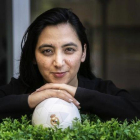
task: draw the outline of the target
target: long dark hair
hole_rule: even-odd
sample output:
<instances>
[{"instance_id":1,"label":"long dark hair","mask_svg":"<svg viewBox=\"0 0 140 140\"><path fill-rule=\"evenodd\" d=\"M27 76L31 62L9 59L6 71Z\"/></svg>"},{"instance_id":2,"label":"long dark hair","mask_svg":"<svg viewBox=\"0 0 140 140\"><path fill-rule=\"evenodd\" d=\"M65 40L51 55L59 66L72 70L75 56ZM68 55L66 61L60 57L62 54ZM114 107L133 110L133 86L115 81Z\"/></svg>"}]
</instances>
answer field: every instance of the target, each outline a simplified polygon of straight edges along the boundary
<instances>
[{"instance_id":1,"label":"long dark hair","mask_svg":"<svg viewBox=\"0 0 140 140\"><path fill-rule=\"evenodd\" d=\"M19 78L27 85L33 88L37 88L43 84L43 79L37 67L33 62L35 59L35 48L40 34L45 27L51 25L56 25L62 23L67 23L67 22L72 25L72 26L75 30L80 41L81 41L82 47L82 51L84 48L84 44L88 45L87 46L87 55L85 61L86 62L81 63L78 73L78 75L81 75L88 78L92 79L95 77L91 71L90 60L90 54L89 45L85 31L85 27L82 24L79 19L71 10L64 8L53 8L43 13L35 19L33 23L29 26L23 37L21 45L22 51L21 55L20 64L19 70L20 74Z\"/></svg>"}]
</instances>

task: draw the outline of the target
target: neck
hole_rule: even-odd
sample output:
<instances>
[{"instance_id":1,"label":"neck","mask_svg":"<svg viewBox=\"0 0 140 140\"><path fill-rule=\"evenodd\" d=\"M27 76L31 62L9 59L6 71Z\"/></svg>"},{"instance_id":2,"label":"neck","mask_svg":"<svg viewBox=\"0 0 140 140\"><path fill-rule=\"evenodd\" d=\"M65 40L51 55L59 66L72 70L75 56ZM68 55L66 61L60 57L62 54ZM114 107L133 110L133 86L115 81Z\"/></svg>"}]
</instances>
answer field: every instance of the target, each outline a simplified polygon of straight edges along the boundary
<instances>
[{"instance_id":1,"label":"neck","mask_svg":"<svg viewBox=\"0 0 140 140\"><path fill-rule=\"evenodd\" d=\"M78 79L76 75L73 80L72 78L72 81L70 81L69 85L76 87L78 87Z\"/></svg>"}]
</instances>

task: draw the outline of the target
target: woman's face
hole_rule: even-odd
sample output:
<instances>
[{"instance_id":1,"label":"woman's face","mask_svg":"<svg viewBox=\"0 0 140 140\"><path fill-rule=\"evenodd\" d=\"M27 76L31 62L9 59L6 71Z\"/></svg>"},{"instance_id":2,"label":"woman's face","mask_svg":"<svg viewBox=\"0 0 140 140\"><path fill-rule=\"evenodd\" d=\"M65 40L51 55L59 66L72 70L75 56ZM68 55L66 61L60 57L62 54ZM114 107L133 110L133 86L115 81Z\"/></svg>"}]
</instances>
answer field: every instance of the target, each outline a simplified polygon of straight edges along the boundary
<instances>
[{"instance_id":1,"label":"woman's face","mask_svg":"<svg viewBox=\"0 0 140 140\"><path fill-rule=\"evenodd\" d=\"M36 63L41 74L44 79L45 82L52 83L61 83L68 84L73 86L77 86L78 84L77 75L80 65L80 63L85 61L86 53L86 44L84 47L84 51L82 51L82 48L81 43L75 31L72 26L68 23L64 23L66 24L61 24L48 26L42 31L38 39L38 40L35 51L35 63Z\"/></svg>"}]
</instances>

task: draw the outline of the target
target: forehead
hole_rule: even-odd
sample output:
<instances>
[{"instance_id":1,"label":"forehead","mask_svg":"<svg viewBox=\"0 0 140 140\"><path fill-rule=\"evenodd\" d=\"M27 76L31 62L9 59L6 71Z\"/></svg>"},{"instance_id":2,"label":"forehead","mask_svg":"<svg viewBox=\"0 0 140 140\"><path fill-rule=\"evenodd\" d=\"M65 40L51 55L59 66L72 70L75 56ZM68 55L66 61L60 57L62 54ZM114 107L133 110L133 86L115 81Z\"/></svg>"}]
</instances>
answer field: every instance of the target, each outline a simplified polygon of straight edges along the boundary
<instances>
[{"instance_id":1,"label":"forehead","mask_svg":"<svg viewBox=\"0 0 140 140\"><path fill-rule=\"evenodd\" d=\"M52 25L48 26L44 28L39 36L37 44L42 44L46 42L52 43L55 42L65 42L69 41L74 42L80 42L80 41L75 30L72 26L71 24L67 23L62 23L64 24Z\"/></svg>"},{"instance_id":2,"label":"forehead","mask_svg":"<svg viewBox=\"0 0 140 140\"><path fill-rule=\"evenodd\" d=\"M59 34L60 35L69 35L67 34L73 35L77 37L78 37L76 32L74 28L73 28L71 24L67 23L61 23L63 24L54 25L46 26L42 31L39 37L43 35L49 35L47 36L51 35L50 36L54 35L55 36Z\"/></svg>"}]
</instances>

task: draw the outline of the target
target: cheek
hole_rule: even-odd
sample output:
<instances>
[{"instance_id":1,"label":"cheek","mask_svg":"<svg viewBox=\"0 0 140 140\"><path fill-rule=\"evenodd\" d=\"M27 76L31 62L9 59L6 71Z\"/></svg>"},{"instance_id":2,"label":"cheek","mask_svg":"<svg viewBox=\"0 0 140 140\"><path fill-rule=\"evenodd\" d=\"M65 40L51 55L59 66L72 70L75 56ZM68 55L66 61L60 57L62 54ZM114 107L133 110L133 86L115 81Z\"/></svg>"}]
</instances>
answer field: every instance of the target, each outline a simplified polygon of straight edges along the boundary
<instances>
[{"instance_id":1,"label":"cheek","mask_svg":"<svg viewBox=\"0 0 140 140\"><path fill-rule=\"evenodd\" d=\"M77 56L73 56L75 57L72 57L68 59L67 60L68 64L71 66L79 66L81 62L81 59Z\"/></svg>"},{"instance_id":2,"label":"cheek","mask_svg":"<svg viewBox=\"0 0 140 140\"><path fill-rule=\"evenodd\" d=\"M39 69L42 69L50 67L49 61L47 61L41 58L37 58L39 59L36 59L37 63Z\"/></svg>"}]
</instances>

